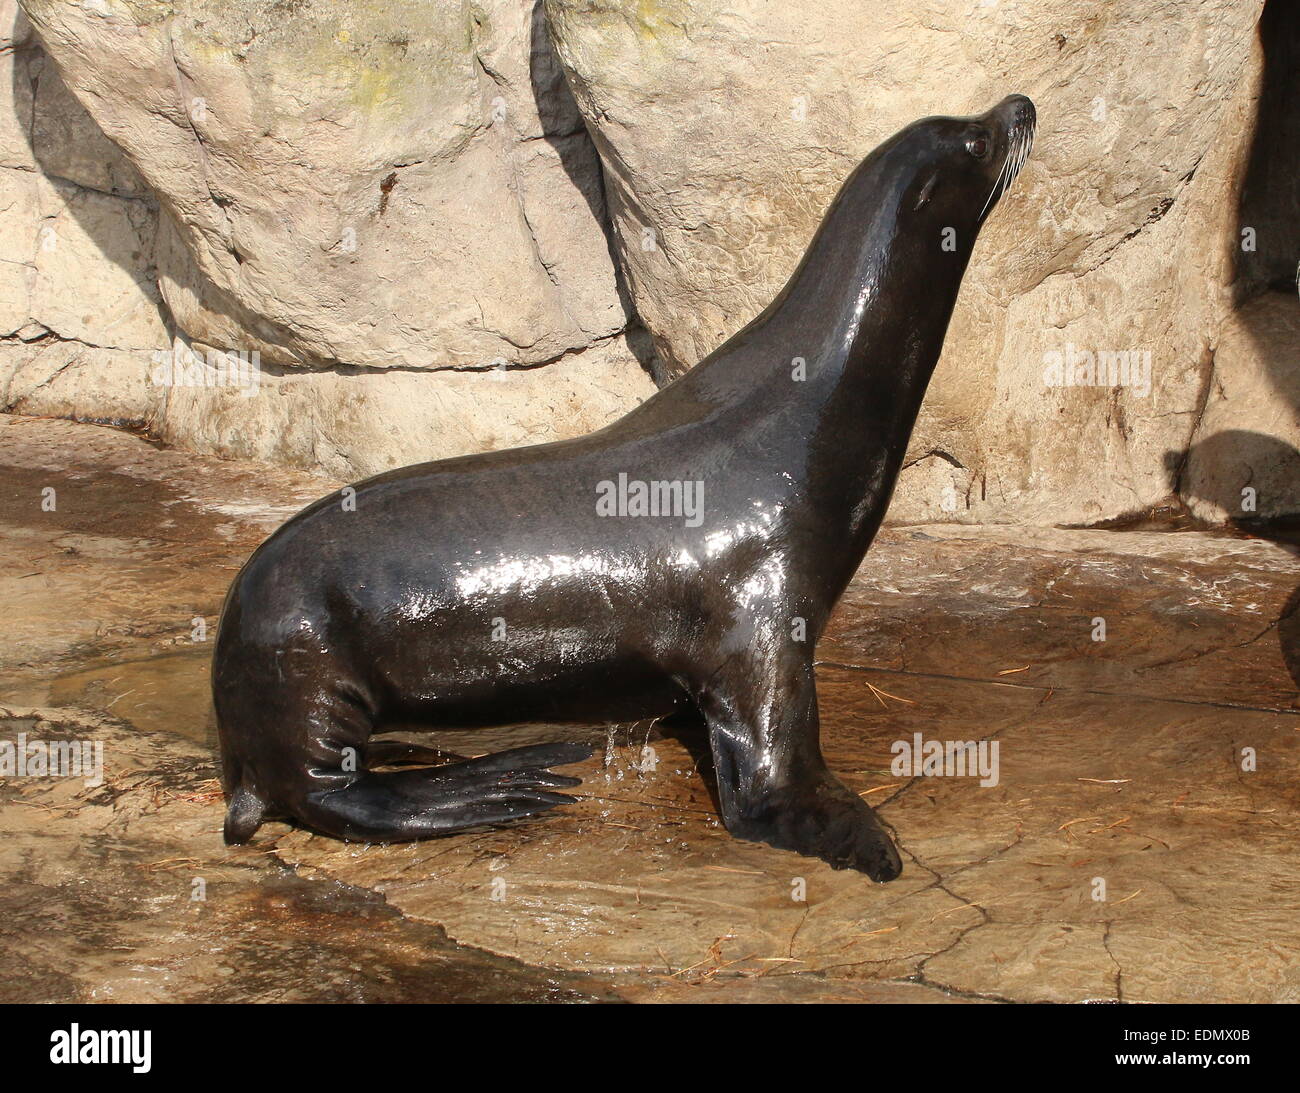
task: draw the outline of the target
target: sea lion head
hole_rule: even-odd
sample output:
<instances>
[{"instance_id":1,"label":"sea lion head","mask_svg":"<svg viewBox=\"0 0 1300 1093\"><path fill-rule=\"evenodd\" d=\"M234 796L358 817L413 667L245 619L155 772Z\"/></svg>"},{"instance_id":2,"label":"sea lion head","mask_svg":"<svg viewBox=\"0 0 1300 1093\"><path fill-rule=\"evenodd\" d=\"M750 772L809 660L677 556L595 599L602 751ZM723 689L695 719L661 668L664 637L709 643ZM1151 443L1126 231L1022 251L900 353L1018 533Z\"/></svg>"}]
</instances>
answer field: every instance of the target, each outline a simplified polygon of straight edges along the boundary
<instances>
[{"instance_id":1,"label":"sea lion head","mask_svg":"<svg viewBox=\"0 0 1300 1093\"><path fill-rule=\"evenodd\" d=\"M1023 95L1010 95L984 114L970 117L926 117L905 127L867 154L842 185L785 288L768 307L733 339L739 346L752 344L760 328L767 339L784 338L805 349L823 334L839 347L838 365L863 346L889 344L881 329L894 327L894 336L903 337L909 359L937 359L963 277L983 222L1024 165L1032 144L1037 117L1033 103ZM714 352L731 352L737 347L730 342Z\"/></svg>"},{"instance_id":2,"label":"sea lion head","mask_svg":"<svg viewBox=\"0 0 1300 1093\"><path fill-rule=\"evenodd\" d=\"M906 190L900 203L900 214L927 212L967 235L972 227L976 232L1023 167L1032 146L1037 116L1032 101L1023 95L1011 95L984 114L971 117L929 117L903 129L893 140L890 158L901 163L904 169L899 178Z\"/></svg>"},{"instance_id":3,"label":"sea lion head","mask_svg":"<svg viewBox=\"0 0 1300 1093\"><path fill-rule=\"evenodd\" d=\"M788 326L791 339L805 349L819 329L839 348L838 365L871 348L877 361L909 361L902 370L918 398L938 357L966 269L983 223L1024 165L1033 141L1037 112L1024 95L1010 95L984 114L970 117L927 117L905 127L865 157L841 188L786 289L755 322L772 331Z\"/></svg>"},{"instance_id":4,"label":"sea lion head","mask_svg":"<svg viewBox=\"0 0 1300 1093\"><path fill-rule=\"evenodd\" d=\"M842 188L805 259L805 266L829 267L846 276L853 307L886 291L896 293L900 307L921 305L943 321L926 327L942 334L982 225L1024 165L1032 144L1037 117L1033 103L1023 95L1010 95L984 114L970 117L927 117L905 127L867 156Z\"/></svg>"}]
</instances>

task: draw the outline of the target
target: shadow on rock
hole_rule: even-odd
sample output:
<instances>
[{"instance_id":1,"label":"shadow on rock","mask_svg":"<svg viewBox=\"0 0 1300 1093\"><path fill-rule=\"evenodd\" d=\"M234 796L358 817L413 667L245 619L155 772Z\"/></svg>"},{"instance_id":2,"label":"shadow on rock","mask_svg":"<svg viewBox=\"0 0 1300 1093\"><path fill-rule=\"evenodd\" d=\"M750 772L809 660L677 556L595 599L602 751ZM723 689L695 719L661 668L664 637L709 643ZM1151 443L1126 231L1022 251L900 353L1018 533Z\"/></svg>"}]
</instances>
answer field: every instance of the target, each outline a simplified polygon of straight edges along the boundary
<instances>
[{"instance_id":1,"label":"shadow on rock","mask_svg":"<svg viewBox=\"0 0 1300 1093\"><path fill-rule=\"evenodd\" d=\"M1263 518L1253 515L1255 492L1265 468L1270 477L1300 481L1300 452L1278 438L1245 430L1225 430L1197 443L1184 452L1167 451L1165 461L1173 492L1180 497L1198 499L1223 511L1227 525L1241 534L1272 541L1300 558L1300 513ZM1281 654L1291 679L1300 687L1300 586L1289 597L1276 625Z\"/></svg>"}]
</instances>

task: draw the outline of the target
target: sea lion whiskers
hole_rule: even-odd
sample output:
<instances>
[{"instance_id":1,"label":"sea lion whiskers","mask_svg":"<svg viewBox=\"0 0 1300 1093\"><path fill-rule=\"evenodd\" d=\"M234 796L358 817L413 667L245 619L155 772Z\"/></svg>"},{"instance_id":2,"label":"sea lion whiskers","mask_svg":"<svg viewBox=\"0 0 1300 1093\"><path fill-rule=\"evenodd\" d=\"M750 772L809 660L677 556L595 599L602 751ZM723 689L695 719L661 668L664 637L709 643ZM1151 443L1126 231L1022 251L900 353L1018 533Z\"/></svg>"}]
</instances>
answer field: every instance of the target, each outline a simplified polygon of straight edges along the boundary
<instances>
[{"instance_id":1,"label":"sea lion whiskers","mask_svg":"<svg viewBox=\"0 0 1300 1093\"><path fill-rule=\"evenodd\" d=\"M1026 162L1031 149L1036 130L1036 118L1031 118L1026 124L1015 124L1008 136L1008 148L1001 167L989 195L979 215L981 221L993 204L1000 199L1017 177Z\"/></svg>"},{"instance_id":2,"label":"sea lion whiskers","mask_svg":"<svg viewBox=\"0 0 1300 1093\"><path fill-rule=\"evenodd\" d=\"M994 203L1001 195L1003 183L1007 173L1008 166L1010 162L1010 147L996 177L987 199L979 215L981 222Z\"/></svg>"}]
</instances>

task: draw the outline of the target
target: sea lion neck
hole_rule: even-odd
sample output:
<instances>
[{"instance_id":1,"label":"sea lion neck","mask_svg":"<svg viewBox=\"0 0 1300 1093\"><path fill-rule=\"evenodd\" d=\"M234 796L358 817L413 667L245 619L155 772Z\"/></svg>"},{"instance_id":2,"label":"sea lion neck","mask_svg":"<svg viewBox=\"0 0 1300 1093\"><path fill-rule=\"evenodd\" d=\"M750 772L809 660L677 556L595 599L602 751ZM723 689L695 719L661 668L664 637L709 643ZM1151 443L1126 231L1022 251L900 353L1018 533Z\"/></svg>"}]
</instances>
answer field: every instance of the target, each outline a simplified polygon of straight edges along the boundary
<instances>
[{"instance_id":1,"label":"sea lion neck","mask_svg":"<svg viewBox=\"0 0 1300 1093\"><path fill-rule=\"evenodd\" d=\"M910 207L915 189L928 178L926 167L906 144L906 130L864 159L835 197L796 270L770 306L677 383L660 394L715 408L728 418L728 427L761 432L770 427L841 448L847 461L865 457L859 446L906 443L940 352L970 250L969 240L961 239L962 252L943 251L939 225L930 223ZM971 193L972 214L985 195Z\"/></svg>"},{"instance_id":2,"label":"sea lion neck","mask_svg":"<svg viewBox=\"0 0 1300 1093\"><path fill-rule=\"evenodd\" d=\"M929 370L915 368L931 349L937 357L970 253L971 233L960 231L953 250L943 250L942 227L911 208L914 190L937 169L924 164L909 148L906 130L864 160L840 189L784 291L754 324L763 335L802 353L811 382L831 385L850 374L883 386L911 388L929 381ZM881 345L893 346L896 354L881 354Z\"/></svg>"},{"instance_id":3,"label":"sea lion neck","mask_svg":"<svg viewBox=\"0 0 1300 1093\"><path fill-rule=\"evenodd\" d=\"M828 586L842 589L857 568L888 506L931 375L938 361L977 230L976 215L987 191L964 186L960 173L940 180L965 208L956 249L943 249L943 220L915 208L916 194L943 166L909 145L906 131L864 160L838 193L794 274L769 308L678 383L697 405L711 408L719 433L754 478L785 474L801 485L781 502L789 520L841 544L834 560L823 563Z\"/></svg>"}]
</instances>

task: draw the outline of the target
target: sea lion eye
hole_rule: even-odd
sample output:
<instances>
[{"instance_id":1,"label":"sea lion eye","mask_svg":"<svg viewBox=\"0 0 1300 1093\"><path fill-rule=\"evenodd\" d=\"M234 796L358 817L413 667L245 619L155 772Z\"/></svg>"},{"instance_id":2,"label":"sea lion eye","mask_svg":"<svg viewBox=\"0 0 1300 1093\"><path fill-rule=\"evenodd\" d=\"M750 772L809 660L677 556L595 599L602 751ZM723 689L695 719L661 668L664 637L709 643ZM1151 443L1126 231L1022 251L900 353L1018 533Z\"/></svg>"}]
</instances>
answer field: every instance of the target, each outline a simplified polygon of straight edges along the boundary
<instances>
[{"instance_id":1,"label":"sea lion eye","mask_svg":"<svg viewBox=\"0 0 1300 1093\"><path fill-rule=\"evenodd\" d=\"M975 157L981 159L985 157L988 151L988 141L982 137L974 137L969 139L966 144L967 151Z\"/></svg>"}]
</instances>

